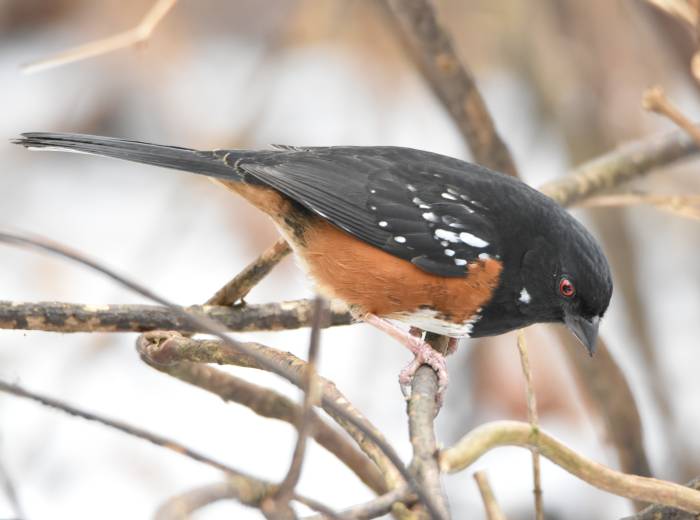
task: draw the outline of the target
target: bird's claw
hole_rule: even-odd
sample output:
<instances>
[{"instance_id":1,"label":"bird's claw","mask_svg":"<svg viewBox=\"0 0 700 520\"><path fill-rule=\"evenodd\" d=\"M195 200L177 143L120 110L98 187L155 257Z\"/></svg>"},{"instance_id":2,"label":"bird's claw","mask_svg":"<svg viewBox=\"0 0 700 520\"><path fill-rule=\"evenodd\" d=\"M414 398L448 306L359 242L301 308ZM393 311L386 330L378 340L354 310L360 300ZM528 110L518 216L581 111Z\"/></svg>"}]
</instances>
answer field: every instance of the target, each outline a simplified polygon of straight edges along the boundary
<instances>
[{"instance_id":1,"label":"bird's claw","mask_svg":"<svg viewBox=\"0 0 700 520\"><path fill-rule=\"evenodd\" d=\"M411 384L416 372L421 365L428 365L435 371L438 379L438 387L436 397L436 401L439 409L442 405L445 393L449 380L445 358L442 354L434 349L426 342L416 338L416 341L408 345L415 357L399 374L399 383L403 394L406 399L410 398L411 392Z\"/></svg>"}]
</instances>

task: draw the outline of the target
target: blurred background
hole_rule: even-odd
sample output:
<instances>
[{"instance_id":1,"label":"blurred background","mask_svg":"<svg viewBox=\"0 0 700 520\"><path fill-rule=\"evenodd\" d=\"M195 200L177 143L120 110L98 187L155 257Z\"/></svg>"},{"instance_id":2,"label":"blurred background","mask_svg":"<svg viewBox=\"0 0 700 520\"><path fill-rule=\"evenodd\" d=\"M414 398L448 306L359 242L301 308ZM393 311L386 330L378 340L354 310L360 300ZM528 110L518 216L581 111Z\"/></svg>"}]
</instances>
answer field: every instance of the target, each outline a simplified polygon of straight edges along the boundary
<instances>
[{"instance_id":1,"label":"blurred background","mask_svg":"<svg viewBox=\"0 0 700 520\"><path fill-rule=\"evenodd\" d=\"M201 178L144 166L70 154L30 153L7 142L22 131L68 131L112 135L199 148L264 147L273 142L297 145L395 145L415 147L467 159L469 154L452 122L412 64L384 10L371 0L179 1L145 44L33 75L21 74L20 65L134 26L149 9L152 0L6 0L0 4L0 227L44 235L84 252L182 305L202 302L276 239L273 225L243 201ZM698 113L698 88L687 66L697 46L693 31L641 0L537 0L440 0L436 2L463 60L471 67L502 136L510 146L525 181L535 186L566 174L575 165L615 148L619 143L673 127L665 120L641 109L642 91L658 83L690 117ZM700 377L700 296L700 223L647 207L574 210L603 243L613 268L616 293L601 330L627 377L641 411L647 453L655 476L682 482L700 474ZM0 335L0 377L173 438L254 475L274 480L284 476L296 436L292 426L260 417L147 367L136 356L133 334L59 334L1 330ZM5 395L0 395L0 466L13 483L27 518L147 518L169 496L220 478L214 470L145 443ZM406 461L410 456L406 420L396 375L410 359L404 348L365 325L323 331L320 369L382 430ZM452 383L437 423L439 442L448 446L477 424L494 419L526 419L524 388L514 334L477 342L466 342L448 362ZM566 359L549 330L536 327L527 330L542 427L582 454L614 467L619 465L596 410L580 396ZM0 255L0 300L135 304L144 300L83 268L31 252L2 248ZM543 460L544 503L549 519L618 518L632 512L629 502L598 491ZM473 469L486 469L499 501L510 519L532 517L531 456L526 450L503 447L480 459ZM339 508L372 498L371 492L324 451L312 444L299 491ZM251 303L311 296L310 286L289 258L247 297ZM633 188L665 195L700 192L697 162L685 162L636 181ZM480 518L484 511L470 471L445 478L455 518ZM309 330L241 335L305 357ZM258 513L228 501L203 509L195 518L258 518ZM297 399L297 391L271 375L243 369L228 369ZM0 519L16 515L5 494L0 491Z\"/></svg>"}]
</instances>

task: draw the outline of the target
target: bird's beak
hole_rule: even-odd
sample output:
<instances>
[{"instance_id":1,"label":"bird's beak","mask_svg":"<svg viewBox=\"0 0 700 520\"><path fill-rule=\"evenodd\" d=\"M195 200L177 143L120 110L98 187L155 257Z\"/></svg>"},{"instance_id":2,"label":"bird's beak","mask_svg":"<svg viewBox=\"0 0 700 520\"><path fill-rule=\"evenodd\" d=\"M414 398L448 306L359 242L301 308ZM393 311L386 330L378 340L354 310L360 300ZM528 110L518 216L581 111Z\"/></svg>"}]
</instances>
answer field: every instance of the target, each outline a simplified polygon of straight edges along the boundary
<instances>
[{"instance_id":1,"label":"bird's beak","mask_svg":"<svg viewBox=\"0 0 700 520\"><path fill-rule=\"evenodd\" d=\"M565 316L565 323L568 328L587 349L590 356L593 356L595 350L600 318L597 315L590 320L588 320L580 316L574 316L567 314Z\"/></svg>"}]
</instances>

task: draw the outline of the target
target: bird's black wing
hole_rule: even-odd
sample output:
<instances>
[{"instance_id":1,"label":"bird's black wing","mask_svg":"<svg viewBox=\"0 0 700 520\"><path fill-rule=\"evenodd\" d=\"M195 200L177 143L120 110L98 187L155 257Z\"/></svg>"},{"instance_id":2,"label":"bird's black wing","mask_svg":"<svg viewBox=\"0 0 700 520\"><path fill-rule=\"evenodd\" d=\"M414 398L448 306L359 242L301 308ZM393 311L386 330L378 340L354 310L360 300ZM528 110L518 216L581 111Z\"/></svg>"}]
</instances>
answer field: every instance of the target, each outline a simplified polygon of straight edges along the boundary
<instances>
[{"instance_id":1,"label":"bird's black wing","mask_svg":"<svg viewBox=\"0 0 700 520\"><path fill-rule=\"evenodd\" d=\"M276 189L350 234L393 255L410 261L425 271L442 276L466 276L466 264L476 260L500 256L498 238L492 217L494 184L512 182L508 178L472 164L436 154L411 149L391 147L353 147L301 148L283 147L279 151L242 156L232 153L227 160L231 166ZM486 195L488 191L488 202L479 199Z\"/></svg>"}]
</instances>

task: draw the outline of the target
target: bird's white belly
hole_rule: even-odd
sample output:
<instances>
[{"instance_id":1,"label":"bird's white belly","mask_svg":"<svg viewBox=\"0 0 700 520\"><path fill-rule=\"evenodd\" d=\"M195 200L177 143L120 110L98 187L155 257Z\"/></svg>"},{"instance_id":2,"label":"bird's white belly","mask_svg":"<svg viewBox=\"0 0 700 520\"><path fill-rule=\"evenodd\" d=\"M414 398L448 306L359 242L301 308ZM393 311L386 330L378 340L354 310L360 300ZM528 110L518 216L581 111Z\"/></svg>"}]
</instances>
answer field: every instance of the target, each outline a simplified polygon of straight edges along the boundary
<instances>
[{"instance_id":1,"label":"bird's white belly","mask_svg":"<svg viewBox=\"0 0 700 520\"><path fill-rule=\"evenodd\" d=\"M465 322L459 323L452 322L438 317L439 313L437 311L429 309L421 309L417 311L393 314L388 318L393 319L430 332L456 338L469 337L474 325L480 318L480 307L476 314L471 317Z\"/></svg>"}]
</instances>

